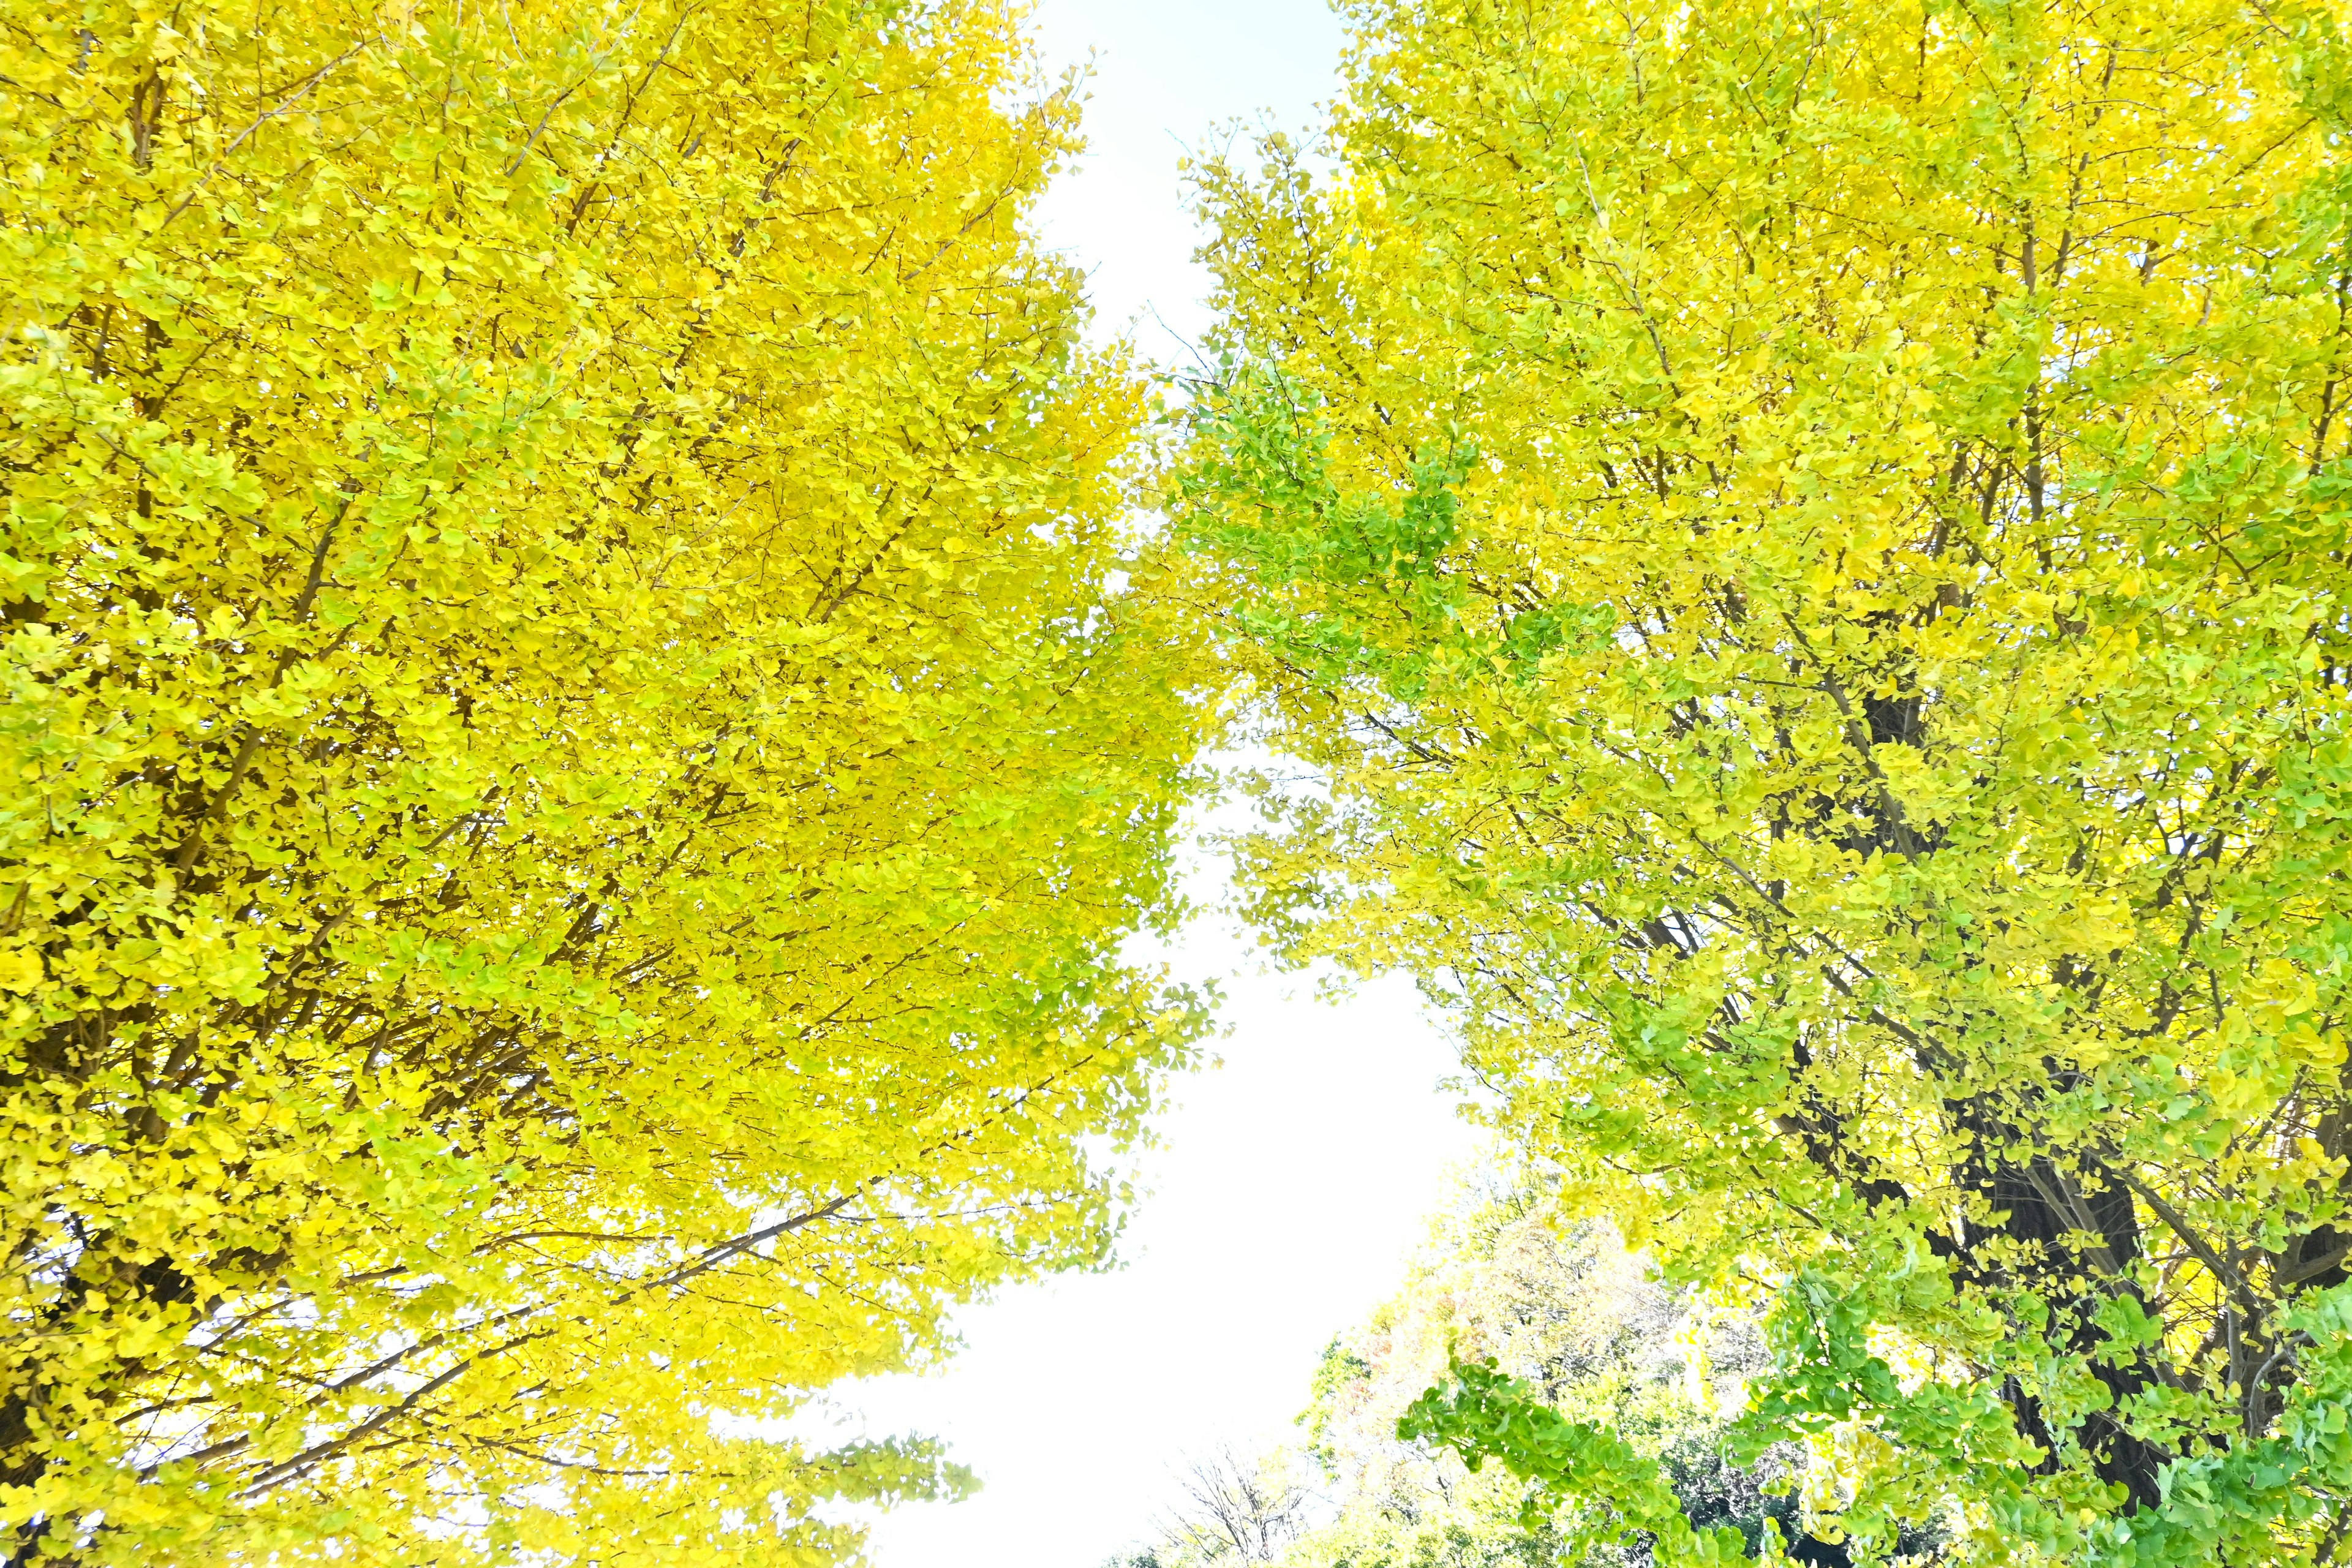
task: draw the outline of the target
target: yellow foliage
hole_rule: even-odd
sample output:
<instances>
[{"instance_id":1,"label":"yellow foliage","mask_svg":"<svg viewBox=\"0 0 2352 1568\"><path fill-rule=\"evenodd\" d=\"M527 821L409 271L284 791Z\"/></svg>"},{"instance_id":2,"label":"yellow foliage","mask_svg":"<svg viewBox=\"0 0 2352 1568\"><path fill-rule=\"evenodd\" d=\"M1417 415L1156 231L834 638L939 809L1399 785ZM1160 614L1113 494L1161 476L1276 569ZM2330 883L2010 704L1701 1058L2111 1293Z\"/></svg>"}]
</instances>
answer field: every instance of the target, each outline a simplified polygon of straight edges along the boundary
<instances>
[{"instance_id":1,"label":"yellow foliage","mask_svg":"<svg viewBox=\"0 0 2352 1568\"><path fill-rule=\"evenodd\" d=\"M1201 1023L1196 1003L1118 960L1120 939L1166 904L1167 839L1203 719L1178 640L1122 594L1121 465L1146 404L1129 366L1077 346L1078 281L1024 233L1023 213L1074 137L1075 100L1032 79L1013 14L993 1L755 0L615 7L535 0L254 6L9 0L0 6L0 416L9 514L0 568L0 1001L7 1237L0 1501L18 1560L805 1563L855 1544L812 1500L956 1488L923 1447L814 1451L740 1435L842 1376L908 1364L939 1347L943 1307L1013 1273L1099 1257L1116 1182L1086 1151L1128 1135Z\"/></svg>"}]
</instances>

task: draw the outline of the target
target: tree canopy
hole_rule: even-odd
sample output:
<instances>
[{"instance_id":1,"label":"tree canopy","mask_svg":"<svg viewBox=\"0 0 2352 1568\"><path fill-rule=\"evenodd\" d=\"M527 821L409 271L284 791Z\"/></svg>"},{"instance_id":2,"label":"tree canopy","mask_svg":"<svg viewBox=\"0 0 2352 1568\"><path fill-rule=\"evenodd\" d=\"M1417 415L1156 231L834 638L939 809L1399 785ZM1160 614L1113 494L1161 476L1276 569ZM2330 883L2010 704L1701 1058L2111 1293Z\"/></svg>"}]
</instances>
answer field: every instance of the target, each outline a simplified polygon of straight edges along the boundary
<instances>
[{"instance_id":1,"label":"tree canopy","mask_svg":"<svg viewBox=\"0 0 2352 1568\"><path fill-rule=\"evenodd\" d=\"M1527 1453L1472 1445L1465 1455L1421 1441L1432 1383L1465 1363L1525 1415L1579 1433L1583 1450L1618 1468L1654 1468L1664 1507L1758 1549L1774 1530L1795 1563L1851 1568L1846 1546L1809 1533L1809 1521L1836 1515L1846 1478L1836 1444L1780 1442L1736 1462L1725 1450L1748 1384L1769 1365L1755 1316L1687 1288L1668 1285L1603 1222L1567 1218L1557 1205L1557 1172L1511 1160L1478 1165L1438 1215L1396 1294L1328 1343L1314 1373L1297 1441L1247 1458L1229 1452L1192 1467L1144 1549L1113 1558L1106 1568L1653 1568L1659 1557L1654 1535L1624 1530L1623 1496L1579 1495L1512 1461ZM1941 1546L1940 1524L1897 1540L1916 1558Z\"/></svg>"},{"instance_id":2,"label":"tree canopy","mask_svg":"<svg viewBox=\"0 0 2352 1568\"><path fill-rule=\"evenodd\" d=\"M816 1498L953 1491L960 1475L920 1443L817 1450L761 1432L828 1383L929 1354L947 1304L1023 1271L1097 1259L1116 1221L1107 1146L1129 1136L1202 1023L1199 1001L1121 960L1121 941L1170 910L1169 837L1206 715L1183 635L1124 585L1150 573L1117 521L1147 388L1121 358L1081 347L1079 280L1024 229L1026 208L1074 142L1075 97L1034 79L1013 13L991 0L232 5L0 5L0 439L7 500L0 630L0 1145L6 1158L0 1498L11 1563L814 1563L855 1542L808 1511Z\"/></svg>"},{"instance_id":3,"label":"tree canopy","mask_svg":"<svg viewBox=\"0 0 2352 1568\"><path fill-rule=\"evenodd\" d=\"M1764 1362L1754 1321L1664 1284L1602 1222L1563 1219L1544 1173L1486 1171L1445 1215L1396 1296L1327 1349L1303 1422L1309 1452L1335 1491L1335 1517L1289 1558L1284 1568L1544 1568L1569 1562L1601 1568L1651 1568L1649 1542L1620 1539L1622 1518L1608 1500L1563 1494L1525 1476L1399 1436L1399 1421L1418 1413L1430 1384L1460 1362L1518 1378L1527 1401L1615 1436L1637 1463L1656 1464L1678 1510L1759 1544L1769 1519L1807 1560L1843 1561L1802 1530L1801 1494L1811 1478L1834 1488L1834 1465L1810 1466L1798 1445L1784 1444L1746 1467L1729 1464L1719 1450L1725 1415Z\"/></svg>"},{"instance_id":4,"label":"tree canopy","mask_svg":"<svg viewBox=\"0 0 2352 1568\"><path fill-rule=\"evenodd\" d=\"M1198 169L1224 320L1222 368L1203 380L1173 506L1198 563L1193 604L1224 628L1268 745L1311 766L1316 788L1268 793L1278 823L1247 847L1256 915L1292 954L1412 968L1454 1011L1501 1125L1565 1171L1570 1208L1609 1213L1675 1278L1777 1302L1777 1368L1748 1437L1843 1434L1859 1550L1959 1503L1967 1562L2333 1562L2352 1522L2352 1293L2347 1293L2347 698L2352 178L2344 155L2351 64L2328 6L2114 3L1646 5L1365 0L1327 147L1272 139ZM1668 1561L1734 1561L1740 1542L1690 1530L1654 1467L1474 1365L1419 1429L1570 1490L1613 1500Z\"/></svg>"},{"instance_id":5,"label":"tree canopy","mask_svg":"<svg viewBox=\"0 0 2352 1568\"><path fill-rule=\"evenodd\" d=\"M1327 1363L1313 1435L1356 1501L1316 1529L1288 1479L1208 1472L1179 1556L1867 1562L1928 1549L1975 1563L2329 1563L2352 1558L2352 58L2341 3L1363 0L1328 137L1198 167L1223 323L1174 452L1165 536L1126 523L1152 396L1123 353L1086 349L1079 281L1024 225L1076 132L1075 91L1037 80L1009 0L402 0L277 8L0 0L0 1146L6 1157L0 1505L8 1563L815 1563L855 1549L820 1500L953 1494L970 1479L919 1439L834 1447L777 1435L818 1389L935 1354L948 1306L1022 1272L1099 1259L1117 1226L1117 1162L1206 1016L1122 944L1173 917L1170 839L1235 679L1256 739L1312 773L1242 845L1246 908L1286 957L1412 970L1453 1013L1495 1121L1545 1182L1540 1216L1485 1215L1458 1247L1494 1300L1400 1307L1414 1342ZM1759 1323L1765 1352L1738 1395L1687 1400L1582 1342L1619 1308L1701 1301ZM1664 1279L1592 1245L1603 1216Z\"/></svg>"}]
</instances>

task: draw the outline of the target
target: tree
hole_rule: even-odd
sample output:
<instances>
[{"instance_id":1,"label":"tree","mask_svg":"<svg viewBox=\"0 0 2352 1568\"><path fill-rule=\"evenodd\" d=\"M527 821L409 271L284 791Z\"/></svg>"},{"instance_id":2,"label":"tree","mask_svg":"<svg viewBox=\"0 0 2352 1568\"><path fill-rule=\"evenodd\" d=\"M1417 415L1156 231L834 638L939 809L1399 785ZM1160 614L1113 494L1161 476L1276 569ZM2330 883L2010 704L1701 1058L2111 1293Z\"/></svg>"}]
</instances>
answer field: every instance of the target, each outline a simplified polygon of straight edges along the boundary
<instances>
[{"instance_id":1,"label":"tree","mask_svg":"<svg viewBox=\"0 0 2352 1568\"><path fill-rule=\"evenodd\" d=\"M1571 1422L1603 1426L1659 1470L1679 1510L1694 1522L1733 1530L1752 1551L1774 1527L1800 1563L1846 1563L1845 1550L1807 1533L1801 1496L1835 1484L1834 1468L1796 1444L1780 1444L1738 1465L1726 1459L1722 1440L1748 1382L1767 1368L1752 1317L1664 1284L1601 1222L1563 1222L1548 1173L1496 1171L1464 1190L1394 1298L1327 1351L1303 1424L1339 1500L1338 1518L1307 1536L1286 1561L1290 1568L1537 1568L1565 1561L1608 1568L1649 1568L1653 1545L1598 1498L1559 1498L1499 1467L1401 1439L1397 1426L1454 1362L1493 1368L1516 1379L1524 1402ZM1916 1553L1927 1537L1902 1542Z\"/></svg>"},{"instance_id":2,"label":"tree","mask_svg":"<svg viewBox=\"0 0 2352 1568\"><path fill-rule=\"evenodd\" d=\"M1133 1556L1132 1563L1152 1568L1205 1568L1226 1563L1259 1568L1276 1563L1306 1527L1312 1497L1293 1477L1284 1457L1277 1454L1258 1460L1227 1448L1191 1463L1179 1479L1183 1497L1157 1525L1155 1542Z\"/></svg>"},{"instance_id":3,"label":"tree","mask_svg":"<svg viewBox=\"0 0 2352 1568\"><path fill-rule=\"evenodd\" d=\"M1286 140L1199 171L1225 318L1225 368L1202 388L1176 510L1272 744L1318 772L1252 850L1256 913L1294 954L1409 965L1454 1008L1500 1119L1678 1278L1780 1296L1779 1378L1753 1436L1846 1432L1863 1542L1963 1502L1968 1561L2331 1561L2352 1523L2346 1249L2347 641L2347 61L2330 9L2229 4L1695 7L1365 0L1321 184ZM1548 1485L1615 1488L1680 1516L1654 1464L1593 1462L1605 1429L1537 1422L1517 1394L1471 1380L1426 1428L1474 1450L1511 1443ZM1667 1552L1737 1551L1688 1531Z\"/></svg>"},{"instance_id":4,"label":"tree","mask_svg":"<svg viewBox=\"0 0 2352 1568\"><path fill-rule=\"evenodd\" d=\"M1117 1145L1202 1026L1199 1003L1119 960L1125 935L1170 913L1169 837L1206 715L1182 636L1118 584L1150 574L1115 526L1144 393L1125 363L1079 347L1077 279L1030 242L1023 214L1074 138L1075 99L1030 79L1014 16L992 0L247 6L0 5L0 311L5 314L0 847L0 1137L6 1150L0 1506L14 1563L810 1563L855 1543L808 1512L816 1497L954 1490L960 1476L920 1443L821 1452L745 1435L835 1380L935 1353L943 1307L1015 1274L1098 1258L1113 1229Z\"/></svg>"}]
</instances>

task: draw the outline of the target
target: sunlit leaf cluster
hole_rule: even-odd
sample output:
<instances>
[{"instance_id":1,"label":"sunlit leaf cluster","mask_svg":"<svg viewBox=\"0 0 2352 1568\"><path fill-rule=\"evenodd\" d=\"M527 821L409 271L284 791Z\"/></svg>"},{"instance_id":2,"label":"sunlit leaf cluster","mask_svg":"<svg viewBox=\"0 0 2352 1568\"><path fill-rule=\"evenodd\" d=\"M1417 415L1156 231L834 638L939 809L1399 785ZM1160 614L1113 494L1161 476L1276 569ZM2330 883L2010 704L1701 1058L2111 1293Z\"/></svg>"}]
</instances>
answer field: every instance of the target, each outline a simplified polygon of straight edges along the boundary
<instances>
[{"instance_id":1,"label":"sunlit leaf cluster","mask_svg":"<svg viewBox=\"0 0 2352 1568\"><path fill-rule=\"evenodd\" d=\"M940 1345L942 1309L1009 1276L1101 1256L1118 1183L1102 1152L1130 1134L1201 1025L1199 1003L1120 960L1119 942L1171 908L1167 844L1204 719L1181 638L1124 587L1149 573L1116 525L1145 389L1119 359L1081 348L1078 279L1024 231L1026 208L1075 141L1075 96L1034 79L1014 16L991 0L226 5L12 0L0 7L0 453L7 510L0 559L0 1518L11 1563L792 1563L832 1560L855 1533L810 1514L816 1499L952 1493L962 1479L924 1445L818 1450L759 1427L841 1377L918 1363Z\"/></svg>"},{"instance_id":2,"label":"sunlit leaf cluster","mask_svg":"<svg viewBox=\"0 0 2352 1568\"><path fill-rule=\"evenodd\" d=\"M1834 1416L1848 1453L1857 1551L1956 1505L1970 1524L1967 1561L2311 1562L2346 1544L2352 1473L2338 1446L2288 1436L2340 1424L2333 1289L2347 1280L2347 860L2352 196L2342 17L2324 5L1645 5L1366 0L1328 147L1273 140L1198 169L1226 321L1223 369L1204 379L1173 506L1272 748L1307 766L1310 786L1269 792L1277 825L1249 846L1256 914L1292 953L1412 967L1454 1012L1499 1121L1677 1276L1784 1302L1784 1426ZM1607 1471L1573 1442L1572 1489Z\"/></svg>"}]
</instances>

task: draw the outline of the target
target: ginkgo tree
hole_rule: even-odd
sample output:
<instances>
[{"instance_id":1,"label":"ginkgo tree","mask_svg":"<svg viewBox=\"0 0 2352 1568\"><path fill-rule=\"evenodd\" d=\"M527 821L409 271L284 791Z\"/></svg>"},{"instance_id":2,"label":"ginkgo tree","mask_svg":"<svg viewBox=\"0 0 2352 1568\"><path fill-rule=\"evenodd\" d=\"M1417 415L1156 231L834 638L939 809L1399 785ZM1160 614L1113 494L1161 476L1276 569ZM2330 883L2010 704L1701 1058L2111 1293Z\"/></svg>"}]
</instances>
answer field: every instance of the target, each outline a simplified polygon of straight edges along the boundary
<instances>
[{"instance_id":1,"label":"ginkgo tree","mask_svg":"<svg viewBox=\"0 0 2352 1568\"><path fill-rule=\"evenodd\" d=\"M1255 910L1291 952L1411 967L1454 1008L1497 1118L1675 1276L1737 1297L1777 1299L1778 1367L1741 1441L1836 1440L1857 1551L1958 1508L1966 1562L2336 1562L2352 1540L2352 1300L2347 1295L2347 719L2352 71L2336 6L2250 3L1532 5L1525 0L1363 0L1324 164L1279 136L1198 169L1225 324L1171 502L1271 746L1310 767L1316 787L1269 793L1277 823L1250 847ZM1666 1562L1734 1559L1625 1448L1475 1367L1413 1415L1414 1430L1617 1505Z\"/></svg>"},{"instance_id":2,"label":"ginkgo tree","mask_svg":"<svg viewBox=\"0 0 2352 1568\"><path fill-rule=\"evenodd\" d=\"M1075 95L1034 79L1014 12L990 0L221 4L8 0L0 11L0 445L8 507L0 572L0 1159L5 1165L0 1337L0 1516L9 1563L814 1563L855 1546L814 1500L955 1490L961 1475L920 1443L818 1448L751 1436L835 1380L931 1354L945 1306L1017 1273L1097 1258L1116 1225L1117 1166L1104 1164L1202 1027L1201 1001L1120 958L1122 941L1171 911L1168 843L1210 707L1182 633L1124 587L1150 572L1118 526L1146 388L1118 356L1084 349L1077 279L1024 231L1025 209L1075 140Z\"/></svg>"}]
</instances>

